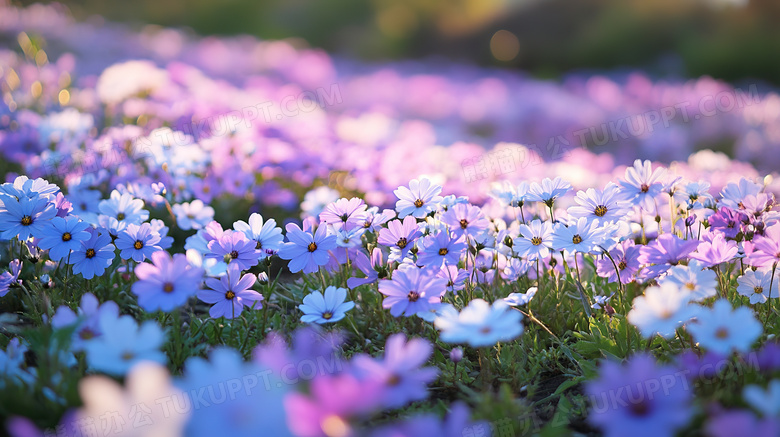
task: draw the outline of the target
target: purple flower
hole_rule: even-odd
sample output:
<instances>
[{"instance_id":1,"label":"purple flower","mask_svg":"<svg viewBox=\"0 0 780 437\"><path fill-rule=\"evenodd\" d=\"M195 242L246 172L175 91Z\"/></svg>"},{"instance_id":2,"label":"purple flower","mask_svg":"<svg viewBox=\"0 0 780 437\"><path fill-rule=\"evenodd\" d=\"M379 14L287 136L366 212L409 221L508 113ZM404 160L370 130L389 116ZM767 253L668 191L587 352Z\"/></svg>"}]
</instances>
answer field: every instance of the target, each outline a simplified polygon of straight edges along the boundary
<instances>
[{"instance_id":1,"label":"purple flower","mask_svg":"<svg viewBox=\"0 0 780 437\"><path fill-rule=\"evenodd\" d=\"M151 255L152 264L144 263L137 265L134 271L139 280L132 285L132 291L138 298L138 302L141 307L150 312L158 310L168 312L185 303L190 296L194 295L201 285L204 273L202 269L192 267L184 254L176 254L172 256L165 251L159 250Z\"/></svg>"},{"instance_id":2,"label":"purple flower","mask_svg":"<svg viewBox=\"0 0 780 437\"><path fill-rule=\"evenodd\" d=\"M760 419L753 413L747 410L730 410L724 412L709 420L705 427L707 435L714 437L730 437L739 435L746 436L766 437L780 435L780 422L775 418L771 417Z\"/></svg>"},{"instance_id":3,"label":"purple flower","mask_svg":"<svg viewBox=\"0 0 780 437\"><path fill-rule=\"evenodd\" d=\"M404 333L391 335L386 341L384 359L378 360L365 355L359 355L353 359L353 363L359 376L381 381L384 386L382 404L387 408L398 408L409 402L422 400L428 397L427 385L437 377L438 369L431 367L420 368L430 357L433 351L430 343L423 339L412 339L407 342Z\"/></svg>"},{"instance_id":4,"label":"purple flower","mask_svg":"<svg viewBox=\"0 0 780 437\"><path fill-rule=\"evenodd\" d=\"M256 242L247 238L243 232L227 230L222 235L208 243L208 248L210 252L206 254L206 258L212 258L218 261L224 261L231 265L236 264L241 268L238 270L247 270L253 266L257 265L261 256L263 256L260 251L256 250Z\"/></svg>"},{"instance_id":5,"label":"purple flower","mask_svg":"<svg viewBox=\"0 0 780 437\"><path fill-rule=\"evenodd\" d=\"M745 214L738 212L726 207L723 207L717 212L709 217L708 221L712 228L713 229L720 231L728 238L733 239L741 232L742 223L747 220L747 216Z\"/></svg>"},{"instance_id":6,"label":"purple flower","mask_svg":"<svg viewBox=\"0 0 780 437\"><path fill-rule=\"evenodd\" d=\"M688 423L692 414L690 405L692 393L687 382L683 380L678 370L670 366L658 367L651 356L643 355L634 355L625 366L606 360L601 367L599 378L586 384L585 390L591 401L591 413L588 419L593 425L601 429L606 437L622 437L629 435L636 437L671 435ZM660 381L664 381L663 390Z\"/></svg>"},{"instance_id":7,"label":"purple flower","mask_svg":"<svg viewBox=\"0 0 780 437\"><path fill-rule=\"evenodd\" d=\"M459 242L457 238L451 238L446 231L441 231L434 235L430 235L422 239L422 247L418 254L417 264L423 266L430 267L436 269L440 268L444 265L457 265L460 258L463 253L467 248L467 244L463 242Z\"/></svg>"},{"instance_id":8,"label":"purple flower","mask_svg":"<svg viewBox=\"0 0 780 437\"><path fill-rule=\"evenodd\" d=\"M699 242L696 240L683 240L673 234L666 233L661 235L646 246L640 248L639 262L643 264L656 264L654 265L645 267L642 272L642 276L646 279L652 279L667 271L668 269L677 264L695 250Z\"/></svg>"},{"instance_id":9,"label":"purple flower","mask_svg":"<svg viewBox=\"0 0 780 437\"><path fill-rule=\"evenodd\" d=\"M5 195L0 195L0 236L5 239L11 239L18 236L19 240L25 240L32 236L38 237L42 235L48 221L56 216L57 210L49 200L43 197L30 198L26 197L22 197L18 200L12 197Z\"/></svg>"},{"instance_id":10,"label":"purple flower","mask_svg":"<svg viewBox=\"0 0 780 437\"><path fill-rule=\"evenodd\" d=\"M354 260L354 265L367 276L364 278L351 277L347 279L347 286L351 289L359 286L376 282L379 278L379 270L383 271L383 277L387 274L384 270L383 254L381 248L373 248L370 262L367 255L361 251L358 252Z\"/></svg>"},{"instance_id":11,"label":"purple flower","mask_svg":"<svg viewBox=\"0 0 780 437\"><path fill-rule=\"evenodd\" d=\"M124 231L120 232L115 242L116 246L120 251L120 256L123 259L132 259L137 262L142 262L146 259L151 257L152 254L163 249L159 245L161 239L160 235L152 230L150 223L144 223L140 225L130 223Z\"/></svg>"},{"instance_id":12,"label":"purple flower","mask_svg":"<svg viewBox=\"0 0 780 437\"><path fill-rule=\"evenodd\" d=\"M766 228L763 235L758 235L753 238L753 251L747 257L747 261L752 265L758 267L764 267L771 266L775 263L780 262L780 224L776 224Z\"/></svg>"},{"instance_id":13,"label":"purple flower","mask_svg":"<svg viewBox=\"0 0 780 437\"><path fill-rule=\"evenodd\" d=\"M296 273L300 271L304 273L313 273L317 271L319 266L322 266L328 263L330 257L328 251L336 248L336 235L328 235L327 228L324 224L318 227L314 235L304 231L295 224L291 223L286 226L288 242L283 244L278 253L279 257L283 259L290 260L288 267L292 273Z\"/></svg>"},{"instance_id":14,"label":"purple flower","mask_svg":"<svg viewBox=\"0 0 780 437\"><path fill-rule=\"evenodd\" d=\"M323 211L319 214L319 218L322 223L333 225L338 228L348 224L350 228L358 226L362 227L368 216L366 212L366 206L362 199L356 198L347 199L343 198L327 205Z\"/></svg>"},{"instance_id":15,"label":"purple flower","mask_svg":"<svg viewBox=\"0 0 780 437\"><path fill-rule=\"evenodd\" d=\"M397 219L388 222L388 227L380 230L377 242L382 245L393 248L393 254L391 254L391 260L400 260L406 257L408 252L414 245L414 243L422 234L418 228L416 219L411 216L407 216L402 221Z\"/></svg>"},{"instance_id":16,"label":"purple flower","mask_svg":"<svg viewBox=\"0 0 780 437\"><path fill-rule=\"evenodd\" d=\"M370 437L439 437L470 436L490 437L495 425L483 421L477 422L471 422L471 415L467 406L459 401L452 404L450 411L443 420L433 414L422 414L389 426L383 427L372 433Z\"/></svg>"},{"instance_id":17,"label":"purple flower","mask_svg":"<svg viewBox=\"0 0 780 437\"><path fill-rule=\"evenodd\" d=\"M250 288L256 282L256 275L249 273L242 276L240 267L235 263L231 263L228 267L227 274L218 279L214 278L206 278L206 285L211 288L198 291L198 298L206 303L213 304L209 312L212 318L224 317L230 319L237 317L242 313L244 306L254 309L261 309L263 296Z\"/></svg>"},{"instance_id":18,"label":"purple flower","mask_svg":"<svg viewBox=\"0 0 780 437\"><path fill-rule=\"evenodd\" d=\"M98 300L92 293L86 293L81 298L80 305L75 312L67 306L63 305L58 308L51 320L52 327L56 329L64 328L69 326L76 325L76 329L73 333L71 345L71 351L77 351L83 350L86 343L102 335L100 328L100 318L102 313L108 313L115 318L119 318L119 308L116 303L112 301L108 301L100 305Z\"/></svg>"},{"instance_id":19,"label":"purple flower","mask_svg":"<svg viewBox=\"0 0 780 437\"><path fill-rule=\"evenodd\" d=\"M469 272L454 265L447 265L440 269L436 275L436 276L447 280L446 286L448 291L456 295L458 291L462 290L465 286L465 283L469 276Z\"/></svg>"},{"instance_id":20,"label":"purple flower","mask_svg":"<svg viewBox=\"0 0 780 437\"><path fill-rule=\"evenodd\" d=\"M382 280L379 284L379 291L386 296L383 302L383 308L389 308L391 313L395 317L402 315L408 317L416 313L429 310L432 304L438 303L446 290L446 279L437 277L427 269L409 268L397 270L393 273L392 280Z\"/></svg>"},{"instance_id":21,"label":"purple flower","mask_svg":"<svg viewBox=\"0 0 780 437\"><path fill-rule=\"evenodd\" d=\"M322 372L336 373L342 370L345 366L341 359L339 352L344 339L339 332L326 332L309 326L296 329L292 336L292 344L289 349L283 335L273 332L268 334L264 343L253 350L253 358L256 362L273 370L288 381L292 381L312 375L298 373L299 369L306 373L306 367L299 365L304 362L326 362L333 365L319 369Z\"/></svg>"},{"instance_id":22,"label":"purple flower","mask_svg":"<svg viewBox=\"0 0 780 437\"><path fill-rule=\"evenodd\" d=\"M612 258L612 261L606 256L597 262L597 274L602 277L608 278L608 283L616 282L618 274L615 269L616 264L619 271L620 281L624 284L632 282L636 273L640 269L640 264L638 260L640 252L640 247L635 245L632 240L625 240L617 245L609 254Z\"/></svg>"},{"instance_id":23,"label":"purple flower","mask_svg":"<svg viewBox=\"0 0 780 437\"><path fill-rule=\"evenodd\" d=\"M703 241L698 244L696 252L690 254L690 259L698 260L706 267L710 267L733 260L738 254L739 250L735 241L731 240L726 240L726 236L722 233L717 231L712 231L702 235Z\"/></svg>"},{"instance_id":24,"label":"purple flower","mask_svg":"<svg viewBox=\"0 0 780 437\"><path fill-rule=\"evenodd\" d=\"M379 382L371 379L361 380L348 373L334 375L318 375L311 383L309 396L299 393L289 393L284 400L284 404L287 415L289 428L297 437L325 437L333 435L331 431L337 426L342 435L354 435L348 422L350 418L360 416L379 408L383 395L383 385Z\"/></svg>"},{"instance_id":25,"label":"purple flower","mask_svg":"<svg viewBox=\"0 0 780 437\"><path fill-rule=\"evenodd\" d=\"M469 237L474 237L487 229L490 223L484 215L479 207L469 204L456 204L446 211L441 217L441 221L449 226L452 236L459 239L464 236Z\"/></svg>"}]
</instances>

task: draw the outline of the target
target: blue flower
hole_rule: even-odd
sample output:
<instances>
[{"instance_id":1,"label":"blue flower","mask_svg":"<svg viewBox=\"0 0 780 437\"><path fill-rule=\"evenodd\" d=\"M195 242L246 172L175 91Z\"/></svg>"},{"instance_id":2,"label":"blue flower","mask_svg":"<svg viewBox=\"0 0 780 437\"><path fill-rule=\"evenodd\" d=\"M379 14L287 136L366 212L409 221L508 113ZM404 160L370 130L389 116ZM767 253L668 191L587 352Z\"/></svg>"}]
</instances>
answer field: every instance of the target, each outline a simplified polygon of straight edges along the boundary
<instances>
[{"instance_id":1,"label":"blue flower","mask_svg":"<svg viewBox=\"0 0 780 437\"><path fill-rule=\"evenodd\" d=\"M143 361L150 361L165 364L166 356L160 349L164 342L164 334L160 327L153 321L147 321L139 326L133 317L128 315L118 317L110 312L104 312L100 315L99 328L102 335L84 345L87 355L87 363L91 369L118 376L123 375L134 365Z\"/></svg>"},{"instance_id":2,"label":"blue flower","mask_svg":"<svg viewBox=\"0 0 780 437\"><path fill-rule=\"evenodd\" d=\"M318 291L316 291L304 297L303 304L298 307L305 314L301 317L301 321L305 323L316 323L321 324L337 322L345 317L347 311L351 310L355 306L354 302L345 302L347 294L346 289L330 286L325 289L324 294Z\"/></svg>"},{"instance_id":3,"label":"blue flower","mask_svg":"<svg viewBox=\"0 0 780 437\"><path fill-rule=\"evenodd\" d=\"M287 238L291 241L283 244L278 254L280 258L290 260L288 267L292 273L296 273L300 271L304 273L312 273L317 271L319 266L327 264L330 256L328 251L336 248L336 236L327 234L327 226L323 225L319 227L314 235L304 231L295 224L291 223L286 226Z\"/></svg>"},{"instance_id":4,"label":"blue flower","mask_svg":"<svg viewBox=\"0 0 780 437\"><path fill-rule=\"evenodd\" d=\"M115 248L111 241L111 237L107 233L101 234L96 229L89 228L88 231L92 234L89 239L81 242L81 247L70 255L74 273L81 273L85 279L90 279L97 275L102 275L107 267L112 264L115 254L114 252Z\"/></svg>"},{"instance_id":5,"label":"blue flower","mask_svg":"<svg viewBox=\"0 0 780 437\"><path fill-rule=\"evenodd\" d=\"M21 240L25 240L32 236L40 236L48 221L56 216L57 210L46 198L40 197L33 198L23 197L17 199L3 194L0 198L2 205L0 208L0 235L5 239L11 239L17 236Z\"/></svg>"},{"instance_id":6,"label":"blue flower","mask_svg":"<svg viewBox=\"0 0 780 437\"><path fill-rule=\"evenodd\" d=\"M150 258L153 253L162 249L159 245L161 240L160 235L152 230L149 223L144 223L140 225L129 224L126 229L119 234L116 240L116 247L121 251L120 256L124 259L132 259L137 262L143 262L145 258Z\"/></svg>"},{"instance_id":7,"label":"blue flower","mask_svg":"<svg viewBox=\"0 0 780 437\"><path fill-rule=\"evenodd\" d=\"M54 217L44 228L40 235L39 248L49 250L49 258L54 261L58 261L68 256L72 250L76 250L81 246L81 242L89 239L91 235L87 230L90 224L80 221L76 216L70 216L66 218Z\"/></svg>"}]
</instances>

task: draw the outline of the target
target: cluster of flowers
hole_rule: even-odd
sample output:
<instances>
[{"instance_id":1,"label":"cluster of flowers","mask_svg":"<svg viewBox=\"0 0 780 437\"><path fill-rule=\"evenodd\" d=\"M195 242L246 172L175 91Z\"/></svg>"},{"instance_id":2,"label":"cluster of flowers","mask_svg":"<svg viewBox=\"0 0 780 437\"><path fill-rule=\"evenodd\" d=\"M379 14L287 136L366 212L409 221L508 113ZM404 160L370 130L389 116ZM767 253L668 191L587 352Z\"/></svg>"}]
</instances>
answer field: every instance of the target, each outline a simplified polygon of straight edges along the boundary
<instances>
[{"instance_id":1,"label":"cluster of flowers","mask_svg":"<svg viewBox=\"0 0 780 437\"><path fill-rule=\"evenodd\" d=\"M689 83L654 82L639 73L626 78L572 77L559 86L518 75L500 74L466 67L426 68L439 74L422 74L420 68L401 64L374 70L347 62L338 62L319 50L297 49L287 42L258 41L251 38L195 39L178 30L149 28L137 34L114 26L76 23L58 7L41 6L19 9L0 2L0 32L21 43L24 54L3 48L0 81L6 83L0 108L0 148L7 159L23 166L25 174L35 177L72 176L108 169L113 186L141 180L164 181L179 201L199 198L207 202L226 194L262 199L265 204L294 209L300 204L300 192L290 185L308 187L318 178L363 193L372 204L387 204L395 187L425 174L454 192L480 202L490 182L520 169L536 175L563 174L539 163L570 157L587 179L612 166L606 157L574 153L582 147L613 153L618 163L627 164L636 158L685 160L689 154L707 147L723 148L724 138L733 138L732 155L768 170L780 165L771 151L776 146L777 95L737 89L706 77ZM478 160L491 155L485 146L501 158ZM267 183L254 185L259 176Z\"/></svg>"}]
</instances>

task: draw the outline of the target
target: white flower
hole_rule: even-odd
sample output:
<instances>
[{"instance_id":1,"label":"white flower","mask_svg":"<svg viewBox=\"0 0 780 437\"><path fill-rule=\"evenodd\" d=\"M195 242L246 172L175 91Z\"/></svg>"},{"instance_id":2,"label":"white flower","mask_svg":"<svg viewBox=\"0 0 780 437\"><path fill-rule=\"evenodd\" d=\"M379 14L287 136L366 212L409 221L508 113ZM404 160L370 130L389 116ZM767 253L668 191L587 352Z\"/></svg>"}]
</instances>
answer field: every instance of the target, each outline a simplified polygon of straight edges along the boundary
<instances>
[{"instance_id":1,"label":"white flower","mask_svg":"<svg viewBox=\"0 0 780 437\"><path fill-rule=\"evenodd\" d=\"M345 302L347 294L347 290L343 288L337 288L333 286L328 286L323 293L316 291L304 297L303 304L299 305L299 309L305 314L301 317L301 321L305 323L316 323L320 324L337 322L345 317L347 311L351 310L355 306L354 302Z\"/></svg>"},{"instance_id":2,"label":"white flower","mask_svg":"<svg viewBox=\"0 0 780 437\"><path fill-rule=\"evenodd\" d=\"M770 281L771 283L771 295L774 299L780 297L778 290L778 282L780 282L780 277L775 278L772 282L771 270L747 270L744 275L737 278L738 284L737 291L740 295L750 297L750 304L762 303L766 302L770 293Z\"/></svg>"},{"instance_id":3,"label":"white flower","mask_svg":"<svg viewBox=\"0 0 780 437\"><path fill-rule=\"evenodd\" d=\"M511 306L522 306L528 304L535 295L537 291L537 287L530 287L526 293L512 293L502 300L508 305Z\"/></svg>"},{"instance_id":4,"label":"white flower","mask_svg":"<svg viewBox=\"0 0 780 437\"><path fill-rule=\"evenodd\" d=\"M189 203L173 204L172 209L176 217L176 223L181 230L188 230L192 229L197 230L202 228L212 221L215 213L214 209L210 206L205 205L201 200L197 199Z\"/></svg>"},{"instance_id":5,"label":"white flower","mask_svg":"<svg viewBox=\"0 0 780 437\"><path fill-rule=\"evenodd\" d=\"M639 296L634 299L632 309L627 316L629 322L640 330L643 336L649 338L657 334L665 338L671 338L678 327L690 319L693 314L689 304L689 297L673 283L666 283L655 287L648 287L643 296Z\"/></svg>"},{"instance_id":6,"label":"white flower","mask_svg":"<svg viewBox=\"0 0 780 437\"><path fill-rule=\"evenodd\" d=\"M441 316L435 320L435 326L442 331L440 335L441 340L450 343L467 343L474 347L490 346L500 341L510 341L523 333L522 315L517 311L511 309L506 303L501 300L494 302L492 306L487 302L481 299L474 299L459 313L453 308L444 310Z\"/></svg>"},{"instance_id":7,"label":"white flower","mask_svg":"<svg viewBox=\"0 0 780 437\"><path fill-rule=\"evenodd\" d=\"M689 324L687 328L697 342L703 347L719 354L726 355L735 350L739 352L748 352L751 346L762 333L762 325L755 317L752 311L746 307L741 307L733 310L729 300L721 299L715 302L712 309L702 307L701 311L697 315L697 323Z\"/></svg>"},{"instance_id":8,"label":"white flower","mask_svg":"<svg viewBox=\"0 0 780 437\"><path fill-rule=\"evenodd\" d=\"M113 379L98 375L86 376L79 384L79 392L84 405L76 413L75 423L84 424L84 435L88 435L88 424L100 424L108 417L108 426L113 427L112 435L119 437L177 437L183 435L183 430L190 413L190 408L182 408L172 405L177 402L174 398L178 397L180 404L184 397L183 393L172 385L168 371L164 366L150 362L143 362L133 367L126 378L124 391Z\"/></svg>"},{"instance_id":9,"label":"white flower","mask_svg":"<svg viewBox=\"0 0 780 437\"><path fill-rule=\"evenodd\" d=\"M98 96L103 103L112 104L118 103L128 98L144 93L149 93L164 86L168 81L168 75L166 71L158 68L150 61L140 60L132 60L126 62L112 65L104 70L97 81L96 88Z\"/></svg>"},{"instance_id":10,"label":"white flower","mask_svg":"<svg viewBox=\"0 0 780 437\"><path fill-rule=\"evenodd\" d=\"M672 283L678 286L688 297L692 301L698 302L717 294L717 277L715 272L709 269L703 269L703 264L692 259L688 266L680 265L675 266L670 269L665 277L658 282L662 283Z\"/></svg>"},{"instance_id":11,"label":"white flower","mask_svg":"<svg viewBox=\"0 0 780 437\"><path fill-rule=\"evenodd\" d=\"M435 211L438 205L443 199L439 194L443 188L433 183L427 178L421 178L420 180L416 179L411 180L408 187L402 186L395 190L394 193L399 200L396 203L396 210L400 219L410 214L418 219L424 217L430 212Z\"/></svg>"},{"instance_id":12,"label":"white flower","mask_svg":"<svg viewBox=\"0 0 780 437\"><path fill-rule=\"evenodd\" d=\"M339 192L326 186L322 186L307 192L300 206L302 213L302 218L311 217L318 217L327 205L338 200L340 197Z\"/></svg>"},{"instance_id":13,"label":"white flower","mask_svg":"<svg viewBox=\"0 0 780 437\"><path fill-rule=\"evenodd\" d=\"M276 253L280 248L284 239L281 228L277 226L276 222L273 218L269 218L264 223L262 215L256 213L252 213L249 218L249 223L242 221L237 221L233 223L233 228L237 231L243 232L248 238L257 242L256 249L263 250L267 257L269 251Z\"/></svg>"},{"instance_id":14,"label":"white flower","mask_svg":"<svg viewBox=\"0 0 780 437\"><path fill-rule=\"evenodd\" d=\"M780 380L772 380L766 390L756 385L752 385L746 386L743 390L743 399L756 410L760 412L766 417L777 417L780 413Z\"/></svg>"}]
</instances>

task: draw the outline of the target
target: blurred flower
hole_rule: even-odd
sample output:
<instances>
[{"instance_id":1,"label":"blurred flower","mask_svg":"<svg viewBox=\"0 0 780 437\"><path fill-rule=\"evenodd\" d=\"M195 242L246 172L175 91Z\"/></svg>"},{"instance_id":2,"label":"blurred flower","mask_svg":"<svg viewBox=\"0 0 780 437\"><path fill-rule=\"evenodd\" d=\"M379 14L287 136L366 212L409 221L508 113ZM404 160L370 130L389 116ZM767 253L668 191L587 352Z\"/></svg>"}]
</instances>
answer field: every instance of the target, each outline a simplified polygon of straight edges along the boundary
<instances>
[{"instance_id":1,"label":"blurred flower","mask_svg":"<svg viewBox=\"0 0 780 437\"><path fill-rule=\"evenodd\" d=\"M132 316L126 315L118 317L110 311L100 311L98 326L99 331L102 335L84 344L87 357L87 364L92 369L117 376L121 376L128 372L134 365L143 361L151 361L159 363L166 363L166 356L160 349L164 342L164 333L154 321L148 320L139 326Z\"/></svg>"},{"instance_id":2,"label":"blurred flower","mask_svg":"<svg viewBox=\"0 0 780 437\"><path fill-rule=\"evenodd\" d=\"M748 351L761 334L763 330L762 325L754 316L752 311L746 307L740 307L735 310L727 299L718 299L711 309L702 307L696 314L696 323L688 324L687 329L698 343L704 348L726 356L733 351L744 352Z\"/></svg>"},{"instance_id":3,"label":"blurred flower","mask_svg":"<svg viewBox=\"0 0 780 437\"><path fill-rule=\"evenodd\" d=\"M443 314L435 320L435 327L442 331L439 338L444 342L453 343L466 343L474 347L480 347L491 346L498 342L512 340L523 333L522 315L517 311L511 309L507 304L500 300L493 303L492 305L481 299L474 299L459 313L453 309Z\"/></svg>"},{"instance_id":4,"label":"blurred flower","mask_svg":"<svg viewBox=\"0 0 780 437\"><path fill-rule=\"evenodd\" d=\"M176 217L176 224L181 230L200 229L213 220L214 214L214 209L210 206L205 205L199 198L188 203L173 204L172 210Z\"/></svg>"}]
</instances>

